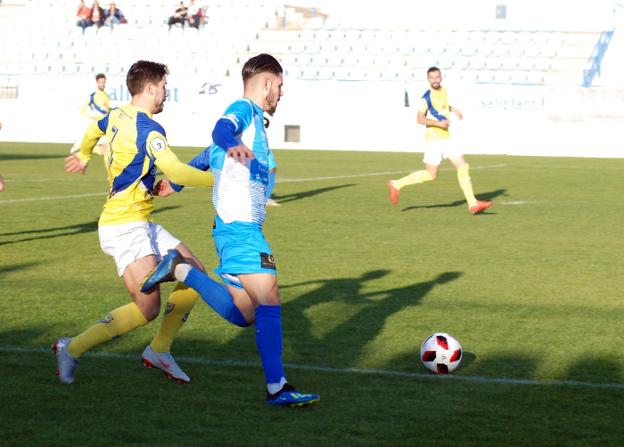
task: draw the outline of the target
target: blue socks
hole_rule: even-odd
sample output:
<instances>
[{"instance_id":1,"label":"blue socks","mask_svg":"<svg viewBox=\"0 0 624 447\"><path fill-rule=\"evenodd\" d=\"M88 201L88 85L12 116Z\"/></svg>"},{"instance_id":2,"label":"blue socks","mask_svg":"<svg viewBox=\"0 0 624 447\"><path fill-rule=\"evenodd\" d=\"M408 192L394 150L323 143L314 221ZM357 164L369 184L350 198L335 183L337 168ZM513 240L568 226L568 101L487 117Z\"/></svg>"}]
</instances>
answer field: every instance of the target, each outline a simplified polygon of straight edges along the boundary
<instances>
[{"instance_id":1,"label":"blue socks","mask_svg":"<svg viewBox=\"0 0 624 447\"><path fill-rule=\"evenodd\" d=\"M225 286L215 281L206 274L195 268L191 268L184 282L185 284L199 292L203 300L216 312L226 320L240 327L246 327L250 325L244 318L240 311L235 305L231 295Z\"/></svg>"},{"instance_id":2,"label":"blue socks","mask_svg":"<svg viewBox=\"0 0 624 447\"><path fill-rule=\"evenodd\" d=\"M276 178L276 173L274 172L269 172L268 175L268 184L266 192L266 199L269 200L272 196L273 191L275 186Z\"/></svg>"},{"instance_id":3,"label":"blue socks","mask_svg":"<svg viewBox=\"0 0 624 447\"><path fill-rule=\"evenodd\" d=\"M256 337L256 342L261 358L267 384L279 384L285 376L282 364L282 337L281 314L281 306L260 305L256 309L255 313Z\"/></svg>"},{"instance_id":4,"label":"blue socks","mask_svg":"<svg viewBox=\"0 0 624 447\"><path fill-rule=\"evenodd\" d=\"M261 359L267 384L279 386L286 382L282 362L282 342L281 305L260 305L255 309L256 342ZM231 295L225 286L216 282L206 274L195 268L191 268L184 282L185 284L199 292L203 300L224 319L240 327L246 327L250 325L244 318L239 309L235 306Z\"/></svg>"}]
</instances>

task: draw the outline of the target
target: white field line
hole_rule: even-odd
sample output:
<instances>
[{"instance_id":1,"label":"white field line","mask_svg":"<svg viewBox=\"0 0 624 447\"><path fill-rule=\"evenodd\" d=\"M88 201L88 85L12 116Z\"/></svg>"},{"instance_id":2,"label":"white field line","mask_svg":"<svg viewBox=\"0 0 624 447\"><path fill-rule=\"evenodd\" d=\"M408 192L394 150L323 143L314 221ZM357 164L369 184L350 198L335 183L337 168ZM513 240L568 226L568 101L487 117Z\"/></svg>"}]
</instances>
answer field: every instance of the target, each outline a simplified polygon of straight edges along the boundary
<instances>
[{"instance_id":1,"label":"white field line","mask_svg":"<svg viewBox=\"0 0 624 447\"><path fill-rule=\"evenodd\" d=\"M497 204L503 205L516 206L521 205L525 205L529 204L529 203L529 201L518 200L516 201L505 201L497 202ZM537 203L535 202L530 202L531 203Z\"/></svg>"},{"instance_id":2,"label":"white field line","mask_svg":"<svg viewBox=\"0 0 624 447\"><path fill-rule=\"evenodd\" d=\"M340 179L344 179L364 177L382 176L389 175L401 174L412 171L406 170L400 171L378 172L371 173L353 174L349 175L331 176L307 178L296 179L280 178L276 179L276 183L292 183L299 182L318 181ZM492 169L505 167L507 164L496 164L498 165L476 166L470 168L473 170ZM441 171L453 171L455 168L442 168Z\"/></svg>"},{"instance_id":3,"label":"white field line","mask_svg":"<svg viewBox=\"0 0 624 447\"><path fill-rule=\"evenodd\" d=\"M290 369L309 371L332 374L345 374L408 378L420 380L443 380L476 383L490 385L513 385L548 386L599 389L624 390L624 383L598 383L569 380L539 380L498 377L447 375L439 375L400 371L366 368L349 368L327 367L315 365L290 364L285 362L284 367ZM261 362L233 360L214 360L202 357L182 356L175 356L179 362L213 366L228 366L261 368ZM139 362L140 356L136 355L99 352L85 354L87 357ZM50 349L42 348L25 348L0 346L0 352L24 354L39 354L43 353L52 355Z\"/></svg>"},{"instance_id":4,"label":"white field line","mask_svg":"<svg viewBox=\"0 0 624 447\"><path fill-rule=\"evenodd\" d=\"M34 197L28 198L14 199L0 200L0 205L5 204L19 203L26 202L40 201L59 200L63 200L80 198L87 197L98 196L102 196L107 194L107 192L99 192L97 193L90 193L69 195L51 196Z\"/></svg>"},{"instance_id":5,"label":"white field line","mask_svg":"<svg viewBox=\"0 0 624 447\"><path fill-rule=\"evenodd\" d=\"M337 176L332 176L296 179L278 178L275 183L285 183L308 182L341 179L391 175L404 173L409 171L392 171L388 172L378 172L357 174ZM73 199L96 196L108 194L106 192L99 193L91 193L81 194L37 197L17 199L12 199L0 200L0 205L38 201L61 200ZM476 166L471 169L489 169L505 167L505 164L497 164L499 165L481 166ZM451 168L442 170L453 170ZM186 188L189 189L196 189L194 188Z\"/></svg>"}]
</instances>

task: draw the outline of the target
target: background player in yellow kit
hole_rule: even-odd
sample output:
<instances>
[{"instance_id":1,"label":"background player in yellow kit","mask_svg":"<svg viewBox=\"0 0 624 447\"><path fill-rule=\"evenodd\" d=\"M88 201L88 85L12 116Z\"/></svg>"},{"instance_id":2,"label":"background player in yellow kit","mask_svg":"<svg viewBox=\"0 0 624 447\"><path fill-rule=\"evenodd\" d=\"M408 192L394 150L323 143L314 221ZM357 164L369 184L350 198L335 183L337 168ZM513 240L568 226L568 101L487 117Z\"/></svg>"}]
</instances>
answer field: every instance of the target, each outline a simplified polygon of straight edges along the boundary
<instances>
[{"instance_id":1,"label":"background player in yellow kit","mask_svg":"<svg viewBox=\"0 0 624 447\"><path fill-rule=\"evenodd\" d=\"M107 162L110 191L98 223L98 232L102 251L114 258L118 271L132 297L131 302L114 310L97 323L73 338L60 338L52 344L57 358L60 381L67 384L73 383L78 359L88 350L95 346L118 337L156 318L160 310L160 292L158 288L148 293L141 293L140 285L144 278L156 265L162 254L175 248L189 261L203 270L203 266L186 246L160 226L151 221L154 182L157 167L171 180L189 186L211 186L213 182L212 174L199 170L180 162L169 146L164 130L151 116L162 111L166 97L167 66L155 62L137 61L130 69L127 76L127 87L132 96L131 103L116 109L91 125L83 138L79 153L66 157L65 170L71 173L84 173L96 143L105 133L110 146L110 153ZM143 352L143 363L162 369L169 378L181 382L189 382L189 378L178 366L168 348L198 297L194 290L178 287L168 301L163 322L155 339Z\"/></svg>"},{"instance_id":2,"label":"background player in yellow kit","mask_svg":"<svg viewBox=\"0 0 624 447\"><path fill-rule=\"evenodd\" d=\"M450 123L448 114L453 113L461 120L464 116L457 108L450 106L448 98L448 92L441 84L442 77L439 67L430 67L427 72L427 78L431 88L423 95L417 118L417 123L426 126L425 136L426 144L423 161L425 165L425 170L416 171L398 180L390 180L387 184L390 194L390 199L393 204L397 204L400 190L406 186L435 180L439 171L439 165L443 159L448 159L457 171L458 182L468 203L469 213L474 214L481 213L493 204L488 201L479 201L475 197L469 171L469 166L462 154L451 142L449 130Z\"/></svg>"},{"instance_id":3,"label":"background player in yellow kit","mask_svg":"<svg viewBox=\"0 0 624 447\"><path fill-rule=\"evenodd\" d=\"M102 73L100 73L95 76L96 82L97 90L89 95L89 100L81 107L81 115L88 119L89 123L101 119L110 112L110 99L108 95L105 91L106 83L106 76ZM97 149L93 152L101 155L105 155L107 148L107 143L104 135L97 143ZM79 151L82 140L82 138L76 141L70 150L70 154L73 154Z\"/></svg>"}]
</instances>

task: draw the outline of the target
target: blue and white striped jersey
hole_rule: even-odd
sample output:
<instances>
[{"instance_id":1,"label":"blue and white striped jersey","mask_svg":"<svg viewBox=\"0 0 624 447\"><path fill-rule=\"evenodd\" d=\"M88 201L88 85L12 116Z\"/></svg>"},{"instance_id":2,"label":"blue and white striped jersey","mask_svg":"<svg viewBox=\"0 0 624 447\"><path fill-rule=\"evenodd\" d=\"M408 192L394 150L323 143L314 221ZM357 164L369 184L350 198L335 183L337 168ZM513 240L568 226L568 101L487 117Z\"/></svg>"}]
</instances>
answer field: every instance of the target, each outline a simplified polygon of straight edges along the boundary
<instances>
[{"instance_id":1,"label":"blue and white striped jersey","mask_svg":"<svg viewBox=\"0 0 624 447\"><path fill-rule=\"evenodd\" d=\"M228 129L225 133L229 135L223 140L231 144L226 148L214 143L189 162L191 166L204 170L211 169L214 175L213 205L223 223L242 222L256 223L260 228L263 224L266 216L266 191L268 187L268 173L271 154L264 126L264 111L249 99L238 99L229 106L217 124L216 129L224 129L219 124L226 121ZM227 149L241 143L241 142L253 151L255 158L244 165L227 156ZM172 183L173 190L180 191L182 187Z\"/></svg>"},{"instance_id":2,"label":"blue and white striped jersey","mask_svg":"<svg viewBox=\"0 0 624 447\"><path fill-rule=\"evenodd\" d=\"M235 127L234 138L252 150L255 158L244 165L230 157L226 157L226 149L214 144L210 147L210 166L215 178L215 183L213 191L213 205L219 216L226 224L236 221L257 223L261 228L266 216L266 190L268 186L268 170L270 151L264 125L264 111L250 100L246 99L240 99L231 104L226 110L223 117L231 122Z\"/></svg>"}]
</instances>

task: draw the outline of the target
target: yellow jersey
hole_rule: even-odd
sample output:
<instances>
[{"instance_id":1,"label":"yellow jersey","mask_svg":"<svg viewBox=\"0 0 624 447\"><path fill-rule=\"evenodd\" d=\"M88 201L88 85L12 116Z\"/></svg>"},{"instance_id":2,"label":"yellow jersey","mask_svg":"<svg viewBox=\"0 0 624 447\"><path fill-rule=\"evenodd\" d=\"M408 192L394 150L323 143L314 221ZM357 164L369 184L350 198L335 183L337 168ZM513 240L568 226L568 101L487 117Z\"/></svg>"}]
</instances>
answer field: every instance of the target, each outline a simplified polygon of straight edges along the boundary
<instances>
[{"instance_id":1,"label":"yellow jersey","mask_svg":"<svg viewBox=\"0 0 624 447\"><path fill-rule=\"evenodd\" d=\"M89 95L89 101L84 105L82 109L82 113L90 118L95 119L99 119L103 118L106 114L110 112L110 100L109 95L105 92L98 89L98 90Z\"/></svg>"},{"instance_id":2,"label":"yellow jersey","mask_svg":"<svg viewBox=\"0 0 624 447\"><path fill-rule=\"evenodd\" d=\"M438 90L430 89L423 95L419 111L424 113L426 118L438 121L442 121L449 118L450 108L448 98L447 88L441 87ZM426 126L425 137L426 140L436 140L447 139L450 137L449 130L434 126Z\"/></svg>"},{"instance_id":3,"label":"yellow jersey","mask_svg":"<svg viewBox=\"0 0 624 447\"><path fill-rule=\"evenodd\" d=\"M189 186L213 186L213 178L211 174L182 163L172 151L167 141L165 131L152 117L148 112L131 104L113 110L101 119L92 123L84 136L78 156L84 163L88 163L92 155L93 149L101 136L105 134L109 145L109 150L106 162L110 191L99 220L99 225L110 225L141 221L149 221L153 208L153 198L152 191L154 187L157 167L174 183Z\"/></svg>"}]
</instances>

